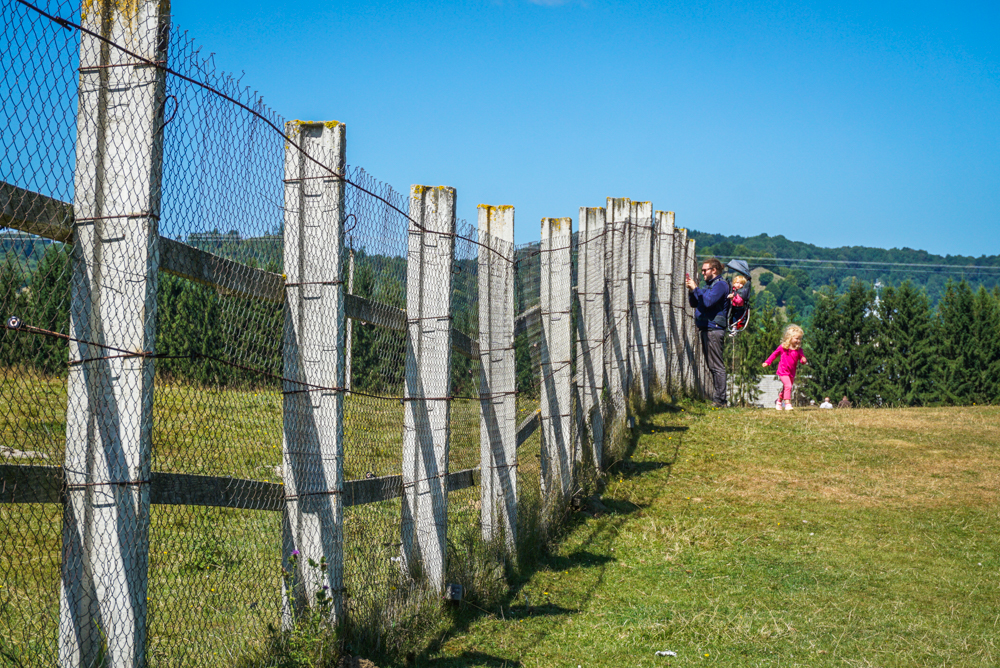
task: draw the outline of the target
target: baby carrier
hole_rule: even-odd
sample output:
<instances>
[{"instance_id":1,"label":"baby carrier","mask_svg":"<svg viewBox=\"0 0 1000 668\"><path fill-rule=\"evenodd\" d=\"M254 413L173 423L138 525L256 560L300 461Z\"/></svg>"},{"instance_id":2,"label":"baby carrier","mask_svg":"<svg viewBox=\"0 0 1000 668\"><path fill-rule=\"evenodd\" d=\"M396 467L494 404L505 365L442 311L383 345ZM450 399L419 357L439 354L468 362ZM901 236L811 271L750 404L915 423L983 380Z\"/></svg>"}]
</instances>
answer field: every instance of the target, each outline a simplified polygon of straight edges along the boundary
<instances>
[{"instance_id":1,"label":"baby carrier","mask_svg":"<svg viewBox=\"0 0 1000 668\"><path fill-rule=\"evenodd\" d=\"M752 291L750 270L747 261L735 259L729 262L726 266L733 271L745 277L747 281L743 288L735 292L739 296L739 300L731 299L727 300L726 309L727 330L730 336L734 336L748 325L750 314L750 303ZM735 305L733 301L741 301L743 304Z\"/></svg>"}]
</instances>

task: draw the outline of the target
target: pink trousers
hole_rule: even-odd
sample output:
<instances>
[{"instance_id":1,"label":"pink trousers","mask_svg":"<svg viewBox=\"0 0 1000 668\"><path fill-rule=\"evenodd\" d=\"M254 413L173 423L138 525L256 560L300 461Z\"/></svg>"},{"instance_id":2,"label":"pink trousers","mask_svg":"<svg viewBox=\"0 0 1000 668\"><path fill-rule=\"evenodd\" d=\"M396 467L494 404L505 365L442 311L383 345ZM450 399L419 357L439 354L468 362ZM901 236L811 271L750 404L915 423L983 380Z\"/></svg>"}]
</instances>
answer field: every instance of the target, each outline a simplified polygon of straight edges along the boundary
<instances>
[{"instance_id":1,"label":"pink trousers","mask_svg":"<svg viewBox=\"0 0 1000 668\"><path fill-rule=\"evenodd\" d=\"M782 384L782 388L779 392L778 399L785 401L792 401L792 390L794 378L786 375L780 375L778 377Z\"/></svg>"}]
</instances>

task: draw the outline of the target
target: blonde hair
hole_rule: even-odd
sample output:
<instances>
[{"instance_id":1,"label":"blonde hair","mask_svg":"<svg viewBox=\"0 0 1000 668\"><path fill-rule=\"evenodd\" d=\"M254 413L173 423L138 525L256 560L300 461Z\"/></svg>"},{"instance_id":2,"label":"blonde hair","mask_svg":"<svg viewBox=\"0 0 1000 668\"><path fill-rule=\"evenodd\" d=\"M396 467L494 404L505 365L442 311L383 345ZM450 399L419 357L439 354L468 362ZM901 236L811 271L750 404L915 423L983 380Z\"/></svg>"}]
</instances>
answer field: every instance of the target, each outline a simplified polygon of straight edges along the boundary
<instances>
[{"instance_id":1,"label":"blonde hair","mask_svg":"<svg viewBox=\"0 0 1000 668\"><path fill-rule=\"evenodd\" d=\"M741 274L738 274L732 278L732 283L735 287L736 282L739 281L742 285L746 285L747 281L746 277Z\"/></svg>"},{"instance_id":2,"label":"blonde hair","mask_svg":"<svg viewBox=\"0 0 1000 668\"><path fill-rule=\"evenodd\" d=\"M804 336L804 332L802 328L795 324L789 324L784 330L781 342L781 346L787 349L791 349L790 345L792 337L796 335L800 337ZM801 344L801 338L800 340L800 346Z\"/></svg>"}]
</instances>

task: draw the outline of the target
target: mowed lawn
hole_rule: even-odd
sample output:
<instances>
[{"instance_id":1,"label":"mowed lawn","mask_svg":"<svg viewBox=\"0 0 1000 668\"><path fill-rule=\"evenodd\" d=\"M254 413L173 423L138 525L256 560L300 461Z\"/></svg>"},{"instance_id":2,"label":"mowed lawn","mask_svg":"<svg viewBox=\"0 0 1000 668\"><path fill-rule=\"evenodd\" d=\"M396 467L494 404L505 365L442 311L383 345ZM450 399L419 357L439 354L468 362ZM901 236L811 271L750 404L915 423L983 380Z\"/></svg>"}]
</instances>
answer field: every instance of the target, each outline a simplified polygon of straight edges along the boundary
<instances>
[{"instance_id":1,"label":"mowed lawn","mask_svg":"<svg viewBox=\"0 0 1000 668\"><path fill-rule=\"evenodd\" d=\"M855 410L706 410L690 407L656 414L644 424L632 457L623 463L603 494L609 512L595 518L576 512L568 532L542 564L503 606L482 612L469 607L440 628L411 664L431 666L825 666L995 666L1000 664L1000 414L997 407ZM674 652L677 656L655 656L657 650Z\"/></svg>"}]
</instances>

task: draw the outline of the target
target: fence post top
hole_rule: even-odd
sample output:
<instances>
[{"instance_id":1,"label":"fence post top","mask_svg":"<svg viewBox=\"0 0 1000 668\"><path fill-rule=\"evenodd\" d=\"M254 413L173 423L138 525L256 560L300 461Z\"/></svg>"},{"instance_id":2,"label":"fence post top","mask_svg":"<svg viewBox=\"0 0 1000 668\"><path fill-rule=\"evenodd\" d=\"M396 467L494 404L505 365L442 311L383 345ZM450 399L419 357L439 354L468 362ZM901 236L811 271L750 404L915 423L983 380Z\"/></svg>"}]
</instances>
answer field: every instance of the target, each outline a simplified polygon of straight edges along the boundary
<instances>
[{"instance_id":1,"label":"fence post top","mask_svg":"<svg viewBox=\"0 0 1000 668\"><path fill-rule=\"evenodd\" d=\"M578 227L579 232L584 233L593 233L604 228L606 217L606 210L602 207L580 207Z\"/></svg>"},{"instance_id":2,"label":"fence post top","mask_svg":"<svg viewBox=\"0 0 1000 668\"><path fill-rule=\"evenodd\" d=\"M304 128L308 128L323 127L332 130L339 128L345 128L345 124L339 121L334 120L326 121L315 121L294 119L290 120L285 123L285 129L287 134L297 134Z\"/></svg>"},{"instance_id":3,"label":"fence post top","mask_svg":"<svg viewBox=\"0 0 1000 668\"><path fill-rule=\"evenodd\" d=\"M454 196L457 190L453 187L445 186L433 186L414 184L411 187L411 198L418 199L424 195L431 192L444 193Z\"/></svg>"},{"instance_id":4,"label":"fence post top","mask_svg":"<svg viewBox=\"0 0 1000 668\"><path fill-rule=\"evenodd\" d=\"M495 206L483 204L478 204L478 225L481 242L487 235L513 245L514 238L514 206L510 205Z\"/></svg>"},{"instance_id":5,"label":"fence post top","mask_svg":"<svg viewBox=\"0 0 1000 668\"><path fill-rule=\"evenodd\" d=\"M541 236L543 240L560 234L569 234L572 230L572 219L567 216L562 218L541 218Z\"/></svg>"}]
</instances>

